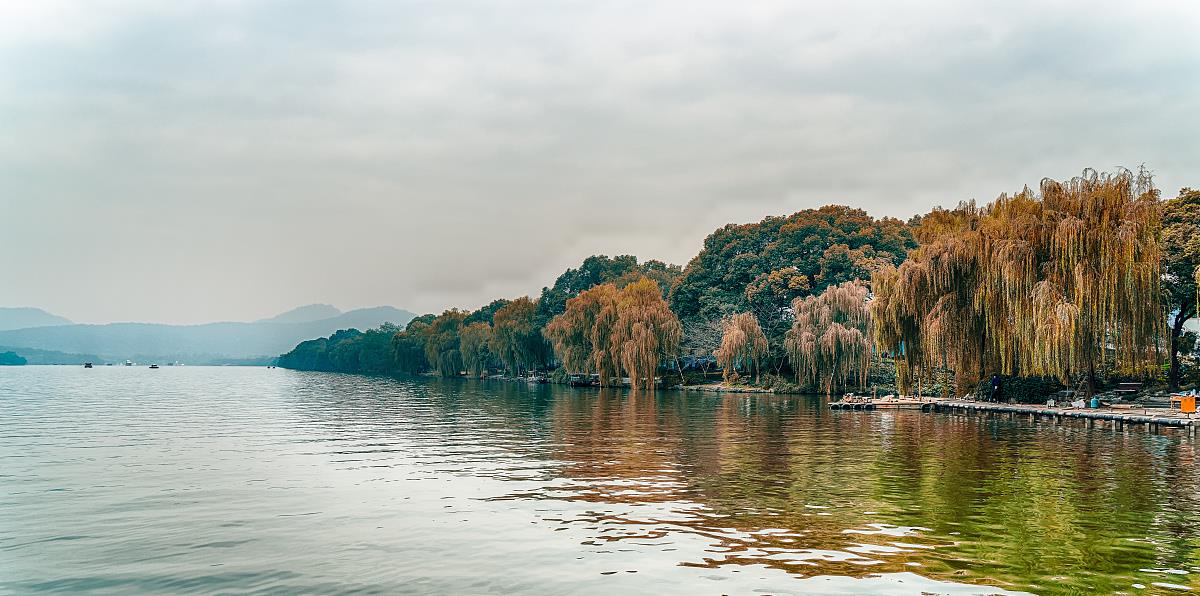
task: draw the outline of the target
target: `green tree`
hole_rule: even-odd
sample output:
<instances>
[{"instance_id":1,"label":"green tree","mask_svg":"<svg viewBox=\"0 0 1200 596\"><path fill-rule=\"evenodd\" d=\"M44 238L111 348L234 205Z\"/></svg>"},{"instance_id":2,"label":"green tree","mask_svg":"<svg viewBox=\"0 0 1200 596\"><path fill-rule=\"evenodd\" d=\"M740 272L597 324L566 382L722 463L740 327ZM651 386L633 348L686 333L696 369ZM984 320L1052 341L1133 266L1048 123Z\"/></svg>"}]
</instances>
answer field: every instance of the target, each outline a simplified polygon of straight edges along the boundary
<instances>
[{"instance_id":1,"label":"green tree","mask_svg":"<svg viewBox=\"0 0 1200 596\"><path fill-rule=\"evenodd\" d=\"M450 309L434 319L425 334L425 343L424 347L425 359L441 377L457 377L463 368L463 358L460 349L460 339L459 334L467 314L457 309Z\"/></svg>"},{"instance_id":2,"label":"green tree","mask_svg":"<svg viewBox=\"0 0 1200 596\"><path fill-rule=\"evenodd\" d=\"M8 351L0 353L0 366L19 366L27 364L27 359L11 351Z\"/></svg>"},{"instance_id":3,"label":"green tree","mask_svg":"<svg viewBox=\"0 0 1200 596\"><path fill-rule=\"evenodd\" d=\"M905 223L892 218L874 219L860 209L831 205L816 209L803 210L787 217L769 217L755 224L725 225L706 238L702 251L689 262L670 297L673 310L682 318L718 319L735 312L747 310L747 287L766 285L760 277L781 270L787 273L774 275L786 281L782 286L797 288L802 282L797 278L802 277L809 285L808 291L819 293L829 286L856 279L864 279L871 269L884 262L899 263L916 243ZM776 294L775 309L782 312L797 295Z\"/></svg>"},{"instance_id":4,"label":"green tree","mask_svg":"<svg viewBox=\"0 0 1200 596\"><path fill-rule=\"evenodd\" d=\"M430 364L426 358L425 345L431 323L437 318L432 314L427 314L415 318L409 322L403 331L395 334L391 340L392 352L397 368L400 372L411 374L418 374L430 369Z\"/></svg>"},{"instance_id":5,"label":"green tree","mask_svg":"<svg viewBox=\"0 0 1200 596\"><path fill-rule=\"evenodd\" d=\"M1168 381L1171 389L1179 389L1180 373L1179 353L1184 322L1197 314L1197 288L1200 283L1200 190L1183 188L1176 198L1166 201L1162 208L1163 227L1162 236L1162 284L1167 308L1171 313Z\"/></svg>"},{"instance_id":6,"label":"green tree","mask_svg":"<svg viewBox=\"0 0 1200 596\"><path fill-rule=\"evenodd\" d=\"M464 324L469 325L478 322L483 322L491 325L496 311L508 304L511 300L503 299L497 299L471 313L464 319Z\"/></svg>"},{"instance_id":7,"label":"green tree","mask_svg":"<svg viewBox=\"0 0 1200 596\"><path fill-rule=\"evenodd\" d=\"M536 322L538 314L537 304L529 297L521 297L503 306L495 312L493 331L489 343L489 348L504 364L511 374L519 375L522 369L530 370L543 364L547 351L546 343Z\"/></svg>"},{"instance_id":8,"label":"green tree","mask_svg":"<svg viewBox=\"0 0 1200 596\"><path fill-rule=\"evenodd\" d=\"M492 334L492 328L490 323L480 321L469 324L462 328L459 336L461 353L463 362L469 374L475 377L485 377L493 356L488 347Z\"/></svg>"},{"instance_id":9,"label":"green tree","mask_svg":"<svg viewBox=\"0 0 1200 596\"><path fill-rule=\"evenodd\" d=\"M643 277L647 277L657 282L665 295L682 274L682 269L676 265L671 265L655 260L649 260L640 264L634 255L621 255L613 257L602 255L595 255L585 259L578 269L569 269L558 277L552 287L544 288L538 302L538 324L543 327L554 317L564 312L568 300L593 287L605 283L612 283L618 290Z\"/></svg>"},{"instance_id":10,"label":"green tree","mask_svg":"<svg viewBox=\"0 0 1200 596\"><path fill-rule=\"evenodd\" d=\"M917 243L907 225L893 218L875 219L860 209L831 205L817 209L804 210L787 217L769 217L757 223L724 226L706 238L702 251L689 262L670 294L671 307L683 322L688 343L683 348L688 353L703 352L694 342L698 340L707 345L712 323L739 312L754 312L773 350L768 359L778 371L785 363L783 336L792 324L790 306L794 299L822 292L825 288L856 279L867 279L871 271L885 264L899 264Z\"/></svg>"}]
</instances>

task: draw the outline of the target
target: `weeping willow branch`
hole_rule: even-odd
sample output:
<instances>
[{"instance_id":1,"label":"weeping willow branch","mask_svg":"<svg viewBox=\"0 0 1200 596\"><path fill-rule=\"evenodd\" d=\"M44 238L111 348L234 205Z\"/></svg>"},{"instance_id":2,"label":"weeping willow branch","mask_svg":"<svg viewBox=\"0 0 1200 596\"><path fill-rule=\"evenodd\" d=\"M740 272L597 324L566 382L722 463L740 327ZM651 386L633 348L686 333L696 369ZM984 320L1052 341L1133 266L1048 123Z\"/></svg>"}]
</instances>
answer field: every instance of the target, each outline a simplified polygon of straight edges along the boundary
<instances>
[{"instance_id":1,"label":"weeping willow branch","mask_svg":"<svg viewBox=\"0 0 1200 596\"><path fill-rule=\"evenodd\" d=\"M593 287L568 300L564 313L554 318L546 327L545 334L550 341L556 354L568 372L575 374L598 374L601 386L609 386L613 378L619 376L620 370L611 350L612 328L616 321L618 289L612 284L602 284Z\"/></svg>"},{"instance_id":2,"label":"weeping willow branch","mask_svg":"<svg viewBox=\"0 0 1200 596\"><path fill-rule=\"evenodd\" d=\"M623 371L629 377L634 390L654 386L659 363L665 358L677 354L682 336L681 325L664 300L658 284L650 279L643 277L618 291L613 284L596 285L567 301L565 311L548 324L545 332L556 354L568 371L574 373L596 373L605 387Z\"/></svg>"},{"instance_id":3,"label":"weeping willow branch","mask_svg":"<svg viewBox=\"0 0 1200 596\"><path fill-rule=\"evenodd\" d=\"M738 313L724 320L721 346L713 352L718 364L722 369L724 380L728 381L739 367L750 369L757 376L759 363L769 352L768 341L753 313Z\"/></svg>"},{"instance_id":4,"label":"weeping willow branch","mask_svg":"<svg viewBox=\"0 0 1200 596\"><path fill-rule=\"evenodd\" d=\"M867 304L868 291L866 286L857 282L847 282L840 285L828 287L821 295L798 298L791 304L795 317L792 327L785 335L785 347L800 384L819 388L826 393L845 387L853 380L862 388L866 385L871 353L868 330L871 326L871 317Z\"/></svg>"},{"instance_id":5,"label":"weeping willow branch","mask_svg":"<svg viewBox=\"0 0 1200 596\"><path fill-rule=\"evenodd\" d=\"M982 210L967 202L952 211L938 210L923 220L916 234L922 243L899 268L885 268L873 274L873 337L879 349L897 352L898 382L903 392L910 386L912 372L935 368L939 360L953 369L960 393L990 372L1056 376L1066 382L1074 375L1085 375L1094 382L1096 371L1110 354L1114 363L1133 371L1147 371L1155 362L1154 349L1163 325L1159 304L1160 255L1157 193L1146 178L1126 171L1106 175L1088 169L1082 176L1065 182L1043 180L1039 196L1027 188L1013 196L1004 195Z\"/></svg>"},{"instance_id":6,"label":"weeping willow branch","mask_svg":"<svg viewBox=\"0 0 1200 596\"><path fill-rule=\"evenodd\" d=\"M466 326L461 331L459 337L460 348L463 364L471 376L480 377L486 376L488 365L491 356L488 346L492 332L491 326L485 322L477 322Z\"/></svg>"},{"instance_id":7,"label":"weeping willow branch","mask_svg":"<svg viewBox=\"0 0 1200 596\"><path fill-rule=\"evenodd\" d=\"M630 378L631 386L635 391L645 387L654 387L658 365L663 358L677 354L682 336L682 328L678 319L668 306L657 283L644 277L625 287L618 296L615 323L612 328L611 345L613 358L618 361Z\"/></svg>"}]
</instances>

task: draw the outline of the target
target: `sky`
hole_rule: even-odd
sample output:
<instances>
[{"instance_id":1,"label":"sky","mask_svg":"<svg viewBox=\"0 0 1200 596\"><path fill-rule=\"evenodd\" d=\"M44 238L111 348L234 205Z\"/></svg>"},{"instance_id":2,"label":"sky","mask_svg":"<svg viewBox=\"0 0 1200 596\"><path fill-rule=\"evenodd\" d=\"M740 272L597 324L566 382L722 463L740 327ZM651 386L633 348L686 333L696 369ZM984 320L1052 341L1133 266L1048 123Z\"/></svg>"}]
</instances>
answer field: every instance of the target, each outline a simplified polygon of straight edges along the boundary
<instances>
[{"instance_id":1,"label":"sky","mask_svg":"<svg viewBox=\"0 0 1200 596\"><path fill-rule=\"evenodd\" d=\"M967 199L987 201L1047 178L1066 179L1086 168L1149 167L1166 197L1200 180L1200 2L997 2L551 1L545 0L360 2L122 1L14 0L0 6L0 306L36 306L81 322L145 321L179 323L256 319L316 301L348 308L387 304L419 312L478 307L494 298L533 294L591 254L631 254L685 265L716 227L833 203L859 206L873 215L904 217Z\"/></svg>"}]
</instances>

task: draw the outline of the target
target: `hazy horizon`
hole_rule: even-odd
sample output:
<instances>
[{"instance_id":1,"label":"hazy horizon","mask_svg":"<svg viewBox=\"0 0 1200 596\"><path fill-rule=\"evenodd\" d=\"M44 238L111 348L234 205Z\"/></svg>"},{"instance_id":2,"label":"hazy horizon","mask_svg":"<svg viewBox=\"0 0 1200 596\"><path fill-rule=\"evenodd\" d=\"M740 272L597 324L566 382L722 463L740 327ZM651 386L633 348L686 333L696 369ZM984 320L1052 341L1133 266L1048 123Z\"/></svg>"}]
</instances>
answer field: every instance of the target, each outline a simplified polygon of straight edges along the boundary
<instances>
[{"instance_id":1,"label":"hazy horizon","mask_svg":"<svg viewBox=\"0 0 1200 596\"><path fill-rule=\"evenodd\" d=\"M837 202L900 219L970 198L984 202L1047 177L1066 179L1086 168L1150 167L1165 197L1200 183L1196 96L1200 89L1200 2L1118 4L1013 2L969 6L949 1L899 5L687 2L566 4L535 0L508 3L324 4L110 1L0 4L0 247L6 256L0 306L31 306L81 322L141 321L185 324L256 320L315 302L351 309L385 304L418 313L477 307L495 298L532 295L590 254L628 254L685 265L713 229Z\"/></svg>"},{"instance_id":2,"label":"hazy horizon","mask_svg":"<svg viewBox=\"0 0 1200 596\"><path fill-rule=\"evenodd\" d=\"M191 323L184 323L180 325L202 325L214 323L250 323L267 322L276 317L312 307L329 306L337 310L338 314L328 318L356 311L390 308L411 312L409 309L393 305L381 305L360 306L345 308L325 303L310 303L296 306L263 316L250 318L216 320ZM37 306L23 305L0 305L0 311L7 309L35 309L70 320L69 324L82 325L137 324L156 324L175 325L179 323L149 320L128 320L106 321L101 322L80 320L63 313L51 312ZM36 327L46 325L32 325ZM418 315L424 313L412 313Z\"/></svg>"}]
</instances>

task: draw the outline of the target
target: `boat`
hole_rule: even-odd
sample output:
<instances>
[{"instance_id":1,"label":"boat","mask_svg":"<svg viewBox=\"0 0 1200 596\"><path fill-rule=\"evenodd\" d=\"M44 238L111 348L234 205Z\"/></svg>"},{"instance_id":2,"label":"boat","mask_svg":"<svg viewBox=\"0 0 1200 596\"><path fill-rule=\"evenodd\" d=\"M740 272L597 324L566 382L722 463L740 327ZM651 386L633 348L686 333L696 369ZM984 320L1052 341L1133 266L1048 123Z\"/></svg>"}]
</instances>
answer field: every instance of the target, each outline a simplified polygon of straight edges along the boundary
<instances>
[{"instance_id":1,"label":"boat","mask_svg":"<svg viewBox=\"0 0 1200 596\"><path fill-rule=\"evenodd\" d=\"M151 369L157 369L160 367L156 364L152 364L148 367Z\"/></svg>"},{"instance_id":2,"label":"boat","mask_svg":"<svg viewBox=\"0 0 1200 596\"><path fill-rule=\"evenodd\" d=\"M571 375L568 382L569 386L582 387L599 386L599 380L598 375L578 375Z\"/></svg>"},{"instance_id":3,"label":"boat","mask_svg":"<svg viewBox=\"0 0 1200 596\"><path fill-rule=\"evenodd\" d=\"M85 362L83 366L85 368L89 368L87 369L93 368L93 363L91 362Z\"/></svg>"}]
</instances>

